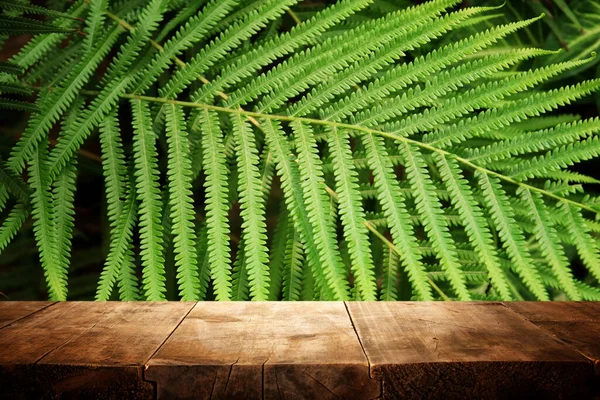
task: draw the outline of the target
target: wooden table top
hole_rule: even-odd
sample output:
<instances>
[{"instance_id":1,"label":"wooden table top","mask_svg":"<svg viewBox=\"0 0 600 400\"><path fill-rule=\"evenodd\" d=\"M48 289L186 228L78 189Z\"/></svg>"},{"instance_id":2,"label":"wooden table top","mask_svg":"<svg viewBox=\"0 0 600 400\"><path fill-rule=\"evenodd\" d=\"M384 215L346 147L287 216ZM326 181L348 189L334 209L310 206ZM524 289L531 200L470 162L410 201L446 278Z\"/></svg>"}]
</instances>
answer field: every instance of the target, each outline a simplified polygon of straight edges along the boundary
<instances>
[{"instance_id":1,"label":"wooden table top","mask_svg":"<svg viewBox=\"0 0 600 400\"><path fill-rule=\"evenodd\" d=\"M91 302L0 302L0 398L120 398L270 399L521 398L596 398L600 392L600 303L557 303L351 302L248 303L178 302L151 303Z\"/></svg>"}]
</instances>

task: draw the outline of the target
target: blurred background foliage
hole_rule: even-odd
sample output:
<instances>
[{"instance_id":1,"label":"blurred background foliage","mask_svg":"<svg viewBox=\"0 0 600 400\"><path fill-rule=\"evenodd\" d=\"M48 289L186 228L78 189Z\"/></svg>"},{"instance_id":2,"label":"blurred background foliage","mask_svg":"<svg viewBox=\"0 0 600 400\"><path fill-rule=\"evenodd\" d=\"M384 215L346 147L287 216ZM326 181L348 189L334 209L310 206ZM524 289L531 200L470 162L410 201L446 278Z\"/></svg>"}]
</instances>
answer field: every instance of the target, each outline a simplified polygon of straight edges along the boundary
<instances>
[{"instance_id":1,"label":"blurred background foliage","mask_svg":"<svg viewBox=\"0 0 600 400\"><path fill-rule=\"evenodd\" d=\"M560 51L552 56L535 58L526 65L516 65L513 69L542 66L568 60L584 59L595 53L600 53L600 0L506 0L503 4L498 0L464 0L463 6L483 5L499 7L495 13L474 19L468 24L410 54L413 58L442 45L459 40L471 34L483 31L497 24L521 20L545 14L544 18L506 38L484 52L500 53L523 47L535 47ZM88 140L79 154L78 188L75 201L76 223L74 232L72 261L69 273L69 300L93 300L97 284L108 249L109 227L107 219L99 144L97 140ZM46 287L32 230L32 222L29 218L15 239L0 255L0 298L12 300L47 300ZM337 35L367 20L380 17L387 13L423 2L418 0L374 0L371 5L324 35ZM28 112L15 110L0 110L0 156L5 160L27 123ZM562 122L600 115L600 92L561 109L555 117ZM548 82L541 90L600 76L600 55L592 61L559 76ZM332 1L313 0L304 2L295 8L293 15L285 15L273 23L270 29L287 29L300 20L306 20ZM7 37L0 35L0 62L7 60L31 39L25 35ZM171 257L166 257L167 289L167 299L177 299L175 272ZM576 171L600 179L600 167L596 161L578 164ZM267 205L267 222L270 232L276 225L279 201ZM32 2L57 10L65 10L70 2L62 0ZM241 220L236 215L231 221L233 245L238 244ZM576 276L585 271L578 263L577 258L572 251L572 266ZM241 0L240 6L251 6L261 0ZM3 9L0 14L11 16L15 10ZM600 193L600 188L591 184L589 192ZM33 102L36 98L29 93L29 101ZM41 21L49 17L37 16ZM577 276L584 281L586 276Z\"/></svg>"}]
</instances>

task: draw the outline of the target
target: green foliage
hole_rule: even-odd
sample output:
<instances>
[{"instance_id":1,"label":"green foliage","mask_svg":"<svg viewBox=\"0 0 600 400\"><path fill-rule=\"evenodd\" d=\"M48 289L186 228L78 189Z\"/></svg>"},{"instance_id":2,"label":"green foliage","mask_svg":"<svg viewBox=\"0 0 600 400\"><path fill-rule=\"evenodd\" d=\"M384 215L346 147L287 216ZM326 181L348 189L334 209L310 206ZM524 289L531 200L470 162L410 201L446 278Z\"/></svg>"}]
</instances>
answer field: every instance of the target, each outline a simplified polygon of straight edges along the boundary
<instances>
[{"instance_id":1,"label":"green foliage","mask_svg":"<svg viewBox=\"0 0 600 400\"><path fill-rule=\"evenodd\" d=\"M92 0L73 3L66 11L5 1L0 30L36 34L18 54L0 66L0 92L13 96L38 96L35 104L11 98L0 98L0 107L31 113L26 127L0 167L0 252L9 251L32 216L33 232L50 300L66 300L77 288L76 230L77 174L86 167L80 156L100 150L106 222L101 271L95 291L97 300L345 300L498 300L600 299L600 249L598 245L600 201L593 190L598 179L573 168L600 156L599 120L558 113L559 107L579 102L600 88L600 79L573 80L573 75L596 64L593 21L600 20L596 0L585 0L591 11L556 0L562 18L544 20L539 9L522 18L522 7L461 7L458 0L433 0L409 7L376 0L346 0L302 12L296 0L175 2L164 0L117 2ZM543 40L514 45L543 23L572 50L560 52ZM21 14L41 14L45 20L25 19ZM514 14L505 21L496 21L502 12ZM564 34L574 26L578 34Z\"/></svg>"}]
</instances>

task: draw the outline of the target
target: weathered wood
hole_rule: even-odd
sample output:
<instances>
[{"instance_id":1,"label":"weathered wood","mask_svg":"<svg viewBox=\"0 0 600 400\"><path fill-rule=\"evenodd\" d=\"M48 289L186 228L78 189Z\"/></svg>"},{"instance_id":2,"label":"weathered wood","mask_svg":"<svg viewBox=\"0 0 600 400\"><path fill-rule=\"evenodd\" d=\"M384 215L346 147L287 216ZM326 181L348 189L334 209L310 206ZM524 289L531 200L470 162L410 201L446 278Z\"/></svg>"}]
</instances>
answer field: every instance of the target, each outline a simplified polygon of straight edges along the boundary
<instances>
[{"instance_id":1,"label":"weathered wood","mask_svg":"<svg viewBox=\"0 0 600 400\"><path fill-rule=\"evenodd\" d=\"M9 302L5 301L0 303L0 329L43 309L52 305L52 302Z\"/></svg>"},{"instance_id":2,"label":"weathered wood","mask_svg":"<svg viewBox=\"0 0 600 400\"><path fill-rule=\"evenodd\" d=\"M149 362L145 374L146 379L157 382L158 398L170 398L176 394L180 398L217 399L293 399L374 398L379 395L380 383L369 378L368 363L349 319L344 303L199 303Z\"/></svg>"},{"instance_id":3,"label":"weathered wood","mask_svg":"<svg viewBox=\"0 0 600 400\"><path fill-rule=\"evenodd\" d=\"M47 397L110 398L153 398L153 386L143 380L143 368L146 362L172 332L192 307L193 303L113 303L60 303L16 323L2 330L0 341L0 386L17 395L22 394L24 389L28 388L27 397L37 397L43 394ZM31 382L31 375L35 376L35 382Z\"/></svg>"},{"instance_id":4,"label":"weathered wood","mask_svg":"<svg viewBox=\"0 0 600 400\"><path fill-rule=\"evenodd\" d=\"M524 317L530 321L558 321L562 322L573 321L579 322L592 321L600 322L600 302L555 302L551 303L545 302L506 302L504 305Z\"/></svg>"},{"instance_id":5,"label":"weathered wood","mask_svg":"<svg viewBox=\"0 0 600 400\"><path fill-rule=\"evenodd\" d=\"M600 314L598 304L584 303L283 303L0 303L0 320L5 324L0 330L0 398L126 398L267 399L476 398L591 398L598 393L598 376L594 376L594 361L599 367Z\"/></svg>"},{"instance_id":6,"label":"weathered wood","mask_svg":"<svg viewBox=\"0 0 600 400\"><path fill-rule=\"evenodd\" d=\"M527 302L504 303L508 307L522 316L526 319L554 336L563 342L571 346L594 363L596 375L600 375L600 303L572 302L553 303L550 307L547 303Z\"/></svg>"},{"instance_id":7,"label":"weathered wood","mask_svg":"<svg viewBox=\"0 0 600 400\"><path fill-rule=\"evenodd\" d=\"M593 370L588 360L498 303L348 303L349 311L371 365L371 376L383 380L383 398L512 398L535 397L593 398L592 378Z\"/></svg>"}]
</instances>

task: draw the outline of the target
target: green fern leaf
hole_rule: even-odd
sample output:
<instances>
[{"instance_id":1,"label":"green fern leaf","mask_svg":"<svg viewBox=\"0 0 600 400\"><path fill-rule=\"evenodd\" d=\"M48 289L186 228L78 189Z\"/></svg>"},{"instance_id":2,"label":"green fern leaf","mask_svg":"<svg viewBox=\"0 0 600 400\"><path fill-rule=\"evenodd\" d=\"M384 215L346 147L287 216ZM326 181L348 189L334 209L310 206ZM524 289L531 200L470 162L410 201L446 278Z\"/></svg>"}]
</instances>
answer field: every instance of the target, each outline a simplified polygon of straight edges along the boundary
<instances>
[{"instance_id":1,"label":"green fern leaf","mask_svg":"<svg viewBox=\"0 0 600 400\"><path fill-rule=\"evenodd\" d=\"M344 267L334 241L334 224L327 206L328 202L324 186L320 160L316 151L316 144L312 130L310 126L295 121L291 124L298 153L298 163L300 168L301 184L308 216L317 238L317 244L321 258L326 258L329 262L322 267L328 284L337 300L348 300L348 287L345 278Z\"/></svg>"},{"instance_id":2,"label":"green fern leaf","mask_svg":"<svg viewBox=\"0 0 600 400\"><path fill-rule=\"evenodd\" d=\"M398 299L398 292L397 287L398 283L399 263L400 261L398 255L390 248L384 250L385 255L386 255L383 268L384 269L383 282L379 299L383 301L392 301Z\"/></svg>"},{"instance_id":3,"label":"green fern leaf","mask_svg":"<svg viewBox=\"0 0 600 400\"><path fill-rule=\"evenodd\" d=\"M296 160L293 156L288 142L278 121L267 119L262 122L261 129L265 134L265 138L270 151L278 166L277 171L281 179L281 186L283 191L287 209L294 222L295 230L299 236L304 247L307 261L314 276L316 291L323 292L322 297L329 300L333 299L333 293L326 281L324 273L325 266L330 260L326 258L321 259L321 254L316 242L317 238L314 234L313 220L310 219L304 203L304 198L299 167Z\"/></svg>"},{"instance_id":4,"label":"green fern leaf","mask_svg":"<svg viewBox=\"0 0 600 400\"><path fill-rule=\"evenodd\" d=\"M283 210L282 210L278 219L277 225L274 231L271 241L271 250L269 258L270 262L269 279L270 277L269 296L269 300L272 301L278 300L282 291L284 269L284 265L286 246L289 241L289 234L293 229L293 223L289 219L288 214Z\"/></svg>"},{"instance_id":5,"label":"green fern leaf","mask_svg":"<svg viewBox=\"0 0 600 400\"><path fill-rule=\"evenodd\" d=\"M539 193L534 192L522 187L518 190L520 195L530 211L531 218L535 221L536 227L535 236L540 243L542 253L548 262L562 289L574 301L582 299L576 286L571 272L568 266L568 261L557 237L556 230L549 217L549 211Z\"/></svg>"},{"instance_id":6,"label":"green fern leaf","mask_svg":"<svg viewBox=\"0 0 600 400\"><path fill-rule=\"evenodd\" d=\"M208 289L210 278L210 265L208 251L208 240L206 224L201 224L196 235L198 237L196 250L198 262L198 284L199 290L198 297L200 301L205 300L207 296Z\"/></svg>"},{"instance_id":7,"label":"green fern leaf","mask_svg":"<svg viewBox=\"0 0 600 400\"><path fill-rule=\"evenodd\" d=\"M128 40L121 48L119 52L109 67L103 79L108 83L77 120L59 138L56 146L50 154L50 178L54 177L82 144L92 131L112 109L117 101L119 95L123 93L139 79L139 70L132 73L124 74L128 69L141 48L150 35L157 27L162 18L168 0L152 0L145 8L140 19L140 22Z\"/></svg>"},{"instance_id":8,"label":"green fern leaf","mask_svg":"<svg viewBox=\"0 0 600 400\"><path fill-rule=\"evenodd\" d=\"M289 225L288 229L287 242L284 248L285 250L285 255L283 273L283 301L296 301L300 300L303 281L302 271L303 267L302 262L304 258L302 244L299 236L294 230L293 225Z\"/></svg>"},{"instance_id":9,"label":"green fern leaf","mask_svg":"<svg viewBox=\"0 0 600 400\"><path fill-rule=\"evenodd\" d=\"M380 138L373 135L364 135L362 139L367 152L370 167L374 176L374 183L378 193L378 198L382 209L387 219L394 243L398 250L399 255L413 287L419 298L423 300L432 300L431 288L428 284L425 269L422 263L421 258L417 251L417 246L412 225L409 220L409 216L392 169L386 150Z\"/></svg>"},{"instance_id":10,"label":"green fern leaf","mask_svg":"<svg viewBox=\"0 0 600 400\"><path fill-rule=\"evenodd\" d=\"M244 301L249 300L249 294L250 290L249 287L248 272L246 266L247 264L245 254L245 247L243 241L240 241L240 245L236 260L233 265L233 271L232 290L231 299L235 301Z\"/></svg>"},{"instance_id":11,"label":"green fern leaf","mask_svg":"<svg viewBox=\"0 0 600 400\"><path fill-rule=\"evenodd\" d=\"M13 208L5 219L0 227L0 255L4 249L5 249L21 228L25 221L29 215L29 209L24 203L19 203L13 207Z\"/></svg>"},{"instance_id":12,"label":"green fern leaf","mask_svg":"<svg viewBox=\"0 0 600 400\"><path fill-rule=\"evenodd\" d=\"M597 239L591 236L580 210L564 202L561 206L566 217L566 224L569 233L572 237L580 257L588 268L591 275L600 281L600 250Z\"/></svg>"},{"instance_id":13,"label":"green fern leaf","mask_svg":"<svg viewBox=\"0 0 600 400\"><path fill-rule=\"evenodd\" d=\"M143 281L146 299L152 301L165 300L163 241L163 228L161 224L161 209L162 205L159 188L157 163L156 136L151 127L150 112L147 104L139 100L131 100L133 116L134 136L133 150L134 154L137 197L140 202L139 217L141 250L140 251L143 269Z\"/></svg>"},{"instance_id":14,"label":"green fern leaf","mask_svg":"<svg viewBox=\"0 0 600 400\"><path fill-rule=\"evenodd\" d=\"M207 251L212 279L214 283L215 293L217 300L226 300L230 298L231 288L231 277L228 216L228 205L227 168L222 136L218 116L213 112L203 109L201 118L202 144L204 163L206 197Z\"/></svg>"},{"instance_id":15,"label":"green fern leaf","mask_svg":"<svg viewBox=\"0 0 600 400\"><path fill-rule=\"evenodd\" d=\"M268 251L266 244L265 204L261 194L261 183L258 168L258 158L255 141L254 134L247 120L239 114L233 114L232 119L233 131L236 142L236 152L238 163L238 188L242 221L242 239L244 243L245 267L247 272L252 300L267 300L268 296L269 279L267 266L268 260Z\"/></svg>"},{"instance_id":16,"label":"green fern leaf","mask_svg":"<svg viewBox=\"0 0 600 400\"><path fill-rule=\"evenodd\" d=\"M352 262L352 271L362 300L376 300L376 289L373 263L368 238L368 233L365 223L365 216L362 208L360 195L358 191L358 177L352 163L352 154L348 141L348 134L334 127L328 132L329 140L329 147L333 155L334 171L339 207L339 213L344 229L344 237L346 241Z\"/></svg>"},{"instance_id":17,"label":"green fern leaf","mask_svg":"<svg viewBox=\"0 0 600 400\"><path fill-rule=\"evenodd\" d=\"M33 207L32 215L34 220L34 234L38 248L41 263L45 274L50 300L58 301L62 301L66 300L67 294L67 277L66 270L62 269L59 261L54 238L55 233L53 223L53 210L51 206L51 195L46 166L47 158L47 143L42 142L35 153L29 169L29 182L32 188L32 198L31 202Z\"/></svg>"},{"instance_id":18,"label":"green fern leaf","mask_svg":"<svg viewBox=\"0 0 600 400\"><path fill-rule=\"evenodd\" d=\"M444 219L439 217L444 213L437 197L433 194L434 187L420 151L414 146L404 144L399 148L405 162L407 178L415 194L415 207L423 218L423 225L438 254L443 267L449 276L452 287L461 300L469 300L470 296L463 274L457 261L457 254L447 225Z\"/></svg>"},{"instance_id":19,"label":"green fern leaf","mask_svg":"<svg viewBox=\"0 0 600 400\"><path fill-rule=\"evenodd\" d=\"M471 241L481 260L487 268L491 282L498 292L501 298L505 300L511 300L512 298L504 273L500 265L495 247L493 243L491 234L469 186L469 182L464 178L457 162L453 159L437 153L434 158L439 169L442 180L450 193L452 201L459 214Z\"/></svg>"},{"instance_id":20,"label":"green fern leaf","mask_svg":"<svg viewBox=\"0 0 600 400\"><path fill-rule=\"evenodd\" d=\"M484 194L484 200L489 209L500 238L506 251L514 265L515 271L520 275L527 286L539 300L548 300L548 294L544 287L541 283L541 279L529 252L527 249L524 237L522 231L514 219L514 212L505 192L496 178L491 177L484 173L477 172L476 174Z\"/></svg>"},{"instance_id":21,"label":"green fern leaf","mask_svg":"<svg viewBox=\"0 0 600 400\"><path fill-rule=\"evenodd\" d=\"M187 301L197 300L198 292L197 261L195 247L196 239L194 225L195 215L192 196L192 177L189 142L185 126L183 110L179 106L171 105L167 109L166 115L167 139L169 150L168 170L167 175L169 183L169 202L171 206L172 231L174 238L175 264L177 268L177 276L182 300Z\"/></svg>"},{"instance_id":22,"label":"green fern leaf","mask_svg":"<svg viewBox=\"0 0 600 400\"><path fill-rule=\"evenodd\" d=\"M139 297L133 252L131 244L133 239L133 231L136 221L137 208L133 191L128 194L124 204L120 205L120 211L117 218L111 228L111 240L110 247L103 270L101 274L96 293L96 300L101 301L105 301L109 300L116 280L119 286L121 300L128 301L137 300Z\"/></svg>"}]
</instances>

